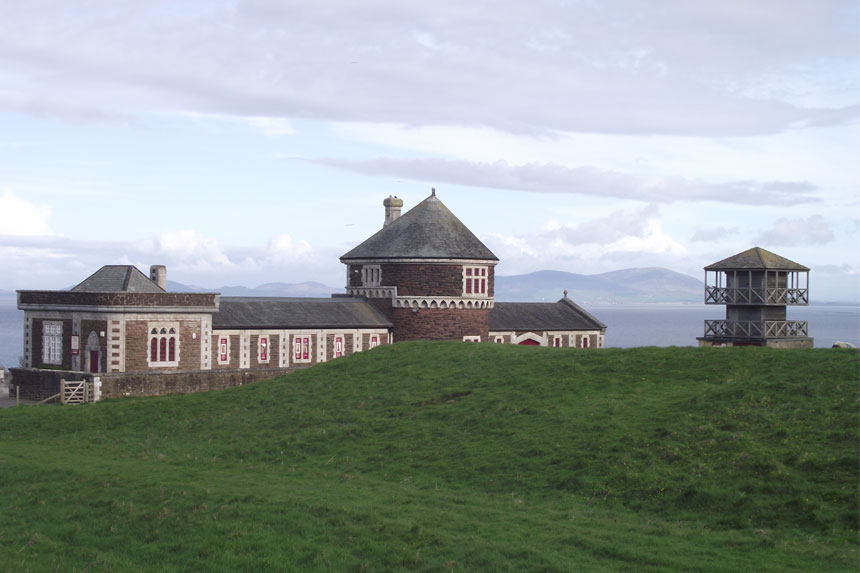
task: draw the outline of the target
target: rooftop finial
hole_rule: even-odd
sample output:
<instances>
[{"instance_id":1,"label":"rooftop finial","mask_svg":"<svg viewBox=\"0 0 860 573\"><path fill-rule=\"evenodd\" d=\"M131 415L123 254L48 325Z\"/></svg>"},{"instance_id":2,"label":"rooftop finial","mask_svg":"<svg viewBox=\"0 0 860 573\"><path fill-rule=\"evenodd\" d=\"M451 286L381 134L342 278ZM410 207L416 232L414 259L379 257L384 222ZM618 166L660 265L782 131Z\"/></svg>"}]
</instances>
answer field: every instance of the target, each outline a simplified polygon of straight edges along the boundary
<instances>
[{"instance_id":1,"label":"rooftop finial","mask_svg":"<svg viewBox=\"0 0 860 573\"><path fill-rule=\"evenodd\" d=\"M435 197L436 193L435 188L431 188L431 195Z\"/></svg>"},{"instance_id":2,"label":"rooftop finial","mask_svg":"<svg viewBox=\"0 0 860 573\"><path fill-rule=\"evenodd\" d=\"M568 290L565 289L563 292L565 298L569 297L568 296Z\"/></svg>"}]
</instances>

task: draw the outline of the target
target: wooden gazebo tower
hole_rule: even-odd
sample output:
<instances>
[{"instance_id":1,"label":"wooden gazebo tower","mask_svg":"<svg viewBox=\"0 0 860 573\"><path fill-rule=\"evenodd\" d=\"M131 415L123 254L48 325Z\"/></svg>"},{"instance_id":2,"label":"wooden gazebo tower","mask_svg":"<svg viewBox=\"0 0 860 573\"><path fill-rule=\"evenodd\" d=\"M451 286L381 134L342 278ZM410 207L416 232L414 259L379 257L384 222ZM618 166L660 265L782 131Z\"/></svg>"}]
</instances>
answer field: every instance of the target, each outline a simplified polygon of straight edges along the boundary
<instances>
[{"instance_id":1,"label":"wooden gazebo tower","mask_svg":"<svg viewBox=\"0 0 860 573\"><path fill-rule=\"evenodd\" d=\"M699 337L699 346L766 346L786 348L813 347L813 339L808 336L808 326L806 321L787 321L786 306L808 306L808 268L759 247L755 247L705 267L705 304L726 305L725 320L704 320L704 337Z\"/></svg>"}]
</instances>

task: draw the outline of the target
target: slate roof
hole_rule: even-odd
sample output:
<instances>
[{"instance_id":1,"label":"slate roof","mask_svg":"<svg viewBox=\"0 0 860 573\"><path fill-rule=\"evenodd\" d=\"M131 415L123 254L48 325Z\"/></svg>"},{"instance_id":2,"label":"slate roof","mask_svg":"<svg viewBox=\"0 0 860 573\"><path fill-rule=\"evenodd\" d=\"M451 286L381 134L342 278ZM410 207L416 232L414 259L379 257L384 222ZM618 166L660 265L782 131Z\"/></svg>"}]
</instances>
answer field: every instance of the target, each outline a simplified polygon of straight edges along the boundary
<instances>
[{"instance_id":1,"label":"slate roof","mask_svg":"<svg viewBox=\"0 0 860 573\"><path fill-rule=\"evenodd\" d=\"M213 315L213 328L220 329L281 328L285 329L336 328L387 328L392 325L387 319L363 298L349 297L318 298L278 297L221 297L219 311Z\"/></svg>"},{"instance_id":2,"label":"slate roof","mask_svg":"<svg viewBox=\"0 0 860 573\"><path fill-rule=\"evenodd\" d=\"M74 292L120 292L143 293L162 293L166 292L133 265L106 265L70 290Z\"/></svg>"},{"instance_id":3,"label":"slate roof","mask_svg":"<svg viewBox=\"0 0 860 573\"><path fill-rule=\"evenodd\" d=\"M340 258L345 263L352 260L373 259L468 259L498 261L497 257L436 197L434 191L432 195L398 218Z\"/></svg>"},{"instance_id":4,"label":"slate roof","mask_svg":"<svg viewBox=\"0 0 860 573\"><path fill-rule=\"evenodd\" d=\"M490 313L490 331L558 331L581 330L606 330L606 325L601 322L566 296L554 303L522 303L496 302Z\"/></svg>"},{"instance_id":5,"label":"slate roof","mask_svg":"<svg viewBox=\"0 0 860 573\"><path fill-rule=\"evenodd\" d=\"M782 257L759 247L752 248L705 267L705 271L716 270L774 270L797 271L809 271L809 268Z\"/></svg>"}]
</instances>

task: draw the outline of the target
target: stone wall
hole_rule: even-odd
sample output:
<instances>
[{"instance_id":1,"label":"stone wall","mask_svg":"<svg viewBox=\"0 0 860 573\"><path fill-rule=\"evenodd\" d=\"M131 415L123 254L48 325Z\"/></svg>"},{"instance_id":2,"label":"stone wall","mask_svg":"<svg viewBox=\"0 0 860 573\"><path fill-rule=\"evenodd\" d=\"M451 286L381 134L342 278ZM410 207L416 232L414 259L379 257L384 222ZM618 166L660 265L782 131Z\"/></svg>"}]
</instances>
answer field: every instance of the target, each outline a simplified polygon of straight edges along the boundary
<instances>
[{"instance_id":1,"label":"stone wall","mask_svg":"<svg viewBox=\"0 0 860 573\"><path fill-rule=\"evenodd\" d=\"M280 369L276 368L244 370L235 369L212 371L165 372L161 373L150 372L117 374L100 374L102 399L111 398L153 396L159 396L194 393L200 391L218 390L243 385L261 380L270 379L292 372L297 368Z\"/></svg>"},{"instance_id":2,"label":"stone wall","mask_svg":"<svg viewBox=\"0 0 860 573\"><path fill-rule=\"evenodd\" d=\"M25 368L10 368L11 379L9 389L9 396L15 396L16 388L19 392L18 396L22 399L37 401L42 401L60 392L60 379L80 381L90 377L88 373L78 371L33 369Z\"/></svg>"},{"instance_id":3,"label":"stone wall","mask_svg":"<svg viewBox=\"0 0 860 573\"><path fill-rule=\"evenodd\" d=\"M143 307L202 307L212 310L216 308L219 295L212 293L144 293L122 292L84 292L62 291L19 291L18 302L22 305L59 305L82 306L120 306Z\"/></svg>"}]
</instances>

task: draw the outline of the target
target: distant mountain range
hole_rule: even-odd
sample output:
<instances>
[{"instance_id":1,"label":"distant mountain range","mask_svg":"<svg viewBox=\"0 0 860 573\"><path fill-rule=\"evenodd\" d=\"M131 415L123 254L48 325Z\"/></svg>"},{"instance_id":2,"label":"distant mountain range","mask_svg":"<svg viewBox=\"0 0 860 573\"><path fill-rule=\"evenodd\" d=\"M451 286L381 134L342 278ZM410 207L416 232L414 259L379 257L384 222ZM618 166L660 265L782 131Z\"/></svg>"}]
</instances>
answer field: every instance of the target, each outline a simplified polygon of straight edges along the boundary
<instances>
[{"instance_id":1,"label":"distant mountain range","mask_svg":"<svg viewBox=\"0 0 860 573\"><path fill-rule=\"evenodd\" d=\"M269 297L330 297L332 293L343 292L343 288L330 287L318 282L306 282L294 284L290 283L268 283L252 288L241 286L224 286L216 288L206 288L189 285L167 280L167 290L174 292L216 292L224 296Z\"/></svg>"},{"instance_id":2,"label":"distant mountain range","mask_svg":"<svg viewBox=\"0 0 860 573\"><path fill-rule=\"evenodd\" d=\"M495 277L495 299L502 302L513 301L555 301L561 299L564 290L568 290L568 296L578 303L592 304L675 303L703 303L704 283L697 279L668 269L651 267L626 269L593 275L578 274L559 271L540 271L524 275Z\"/></svg>"},{"instance_id":3,"label":"distant mountain range","mask_svg":"<svg viewBox=\"0 0 860 573\"><path fill-rule=\"evenodd\" d=\"M521 302L556 301L563 297L563 290L568 290L570 298L580 303L632 303L703 302L703 283L695 278L663 268L635 268L609 272L596 275L586 275L550 270L515 276L495 276L495 299L502 302L517 301ZM170 292L218 292L225 296L290 297L328 297L333 293L343 293L343 288L331 287L315 282L291 283L269 283L253 288L242 286L224 286L217 288L205 288L169 281L166 286Z\"/></svg>"}]
</instances>

